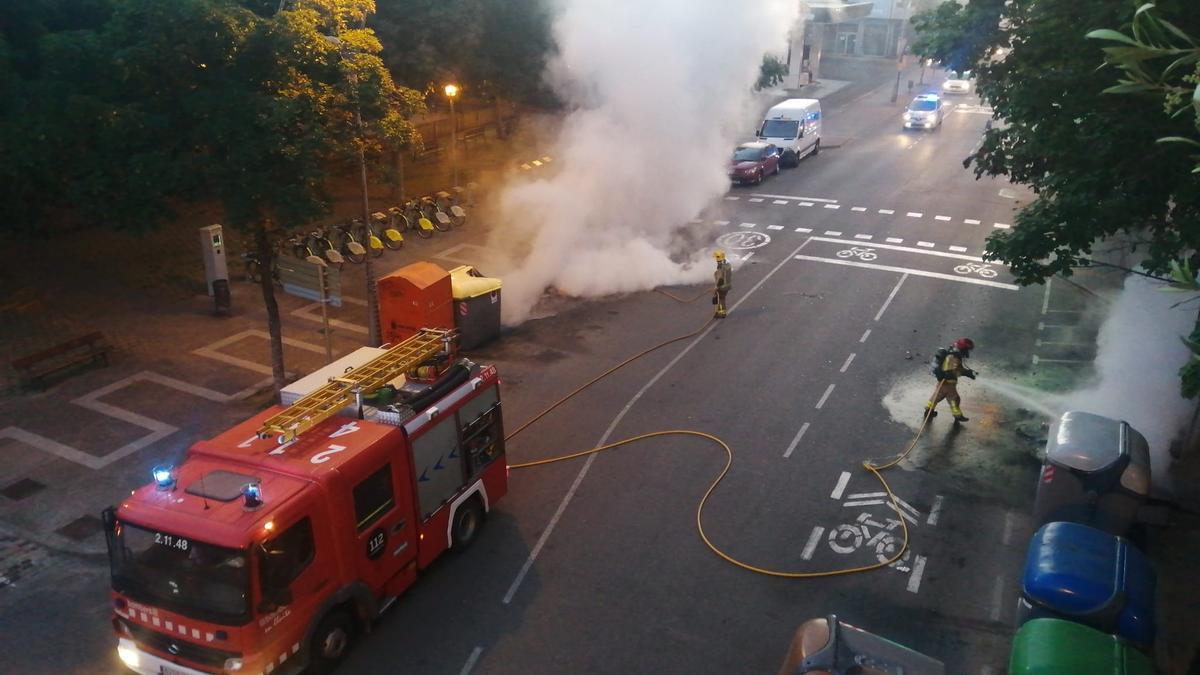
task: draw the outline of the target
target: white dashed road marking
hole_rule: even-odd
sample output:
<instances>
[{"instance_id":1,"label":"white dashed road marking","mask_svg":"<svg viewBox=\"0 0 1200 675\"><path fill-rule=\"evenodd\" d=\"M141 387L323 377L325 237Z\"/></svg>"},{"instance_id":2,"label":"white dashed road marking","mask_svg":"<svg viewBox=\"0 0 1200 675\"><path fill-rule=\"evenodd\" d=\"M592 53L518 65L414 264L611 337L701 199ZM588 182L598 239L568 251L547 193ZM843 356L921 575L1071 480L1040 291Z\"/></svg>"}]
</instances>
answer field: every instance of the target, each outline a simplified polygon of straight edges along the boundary
<instances>
[{"instance_id":1,"label":"white dashed road marking","mask_svg":"<svg viewBox=\"0 0 1200 675\"><path fill-rule=\"evenodd\" d=\"M931 242L922 241L918 241L916 246L928 248L932 248L936 245Z\"/></svg>"},{"instance_id":2,"label":"white dashed road marking","mask_svg":"<svg viewBox=\"0 0 1200 675\"><path fill-rule=\"evenodd\" d=\"M924 248L916 248L886 244L873 244L874 248L879 249L901 251L921 254L931 256L973 261L974 262L982 262L982 258L958 253L950 253L938 251L925 250L934 245L929 242L918 242L918 246L922 246ZM859 243L852 240L839 239L826 237L811 237L814 241L838 244L844 244L853 245Z\"/></svg>"},{"instance_id":3,"label":"white dashed road marking","mask_svg":"<svg viewBox=\"0 0 1200 675\"><path fill-rule=\"evenodd\" d=\"M739 226L743 228L752 228L757 227L755 223L744 222L739 224Z\"/></svg>"},{"instance_id":4,"label":"white dashed road marking","mask_svg":"<svg viewBox=\"0 0 1200 675\"><path fill-rule=\"evenodd\" d=\"M994 222L994 227L1000 229L1010 229L1011 225L1009 224L996 222L995 224Z\"/></svg>"},{"instance_id":5,"label":"white dashed road marking","mask_svg":"<svg viewBox=\"0 0 1200 675\"><path fill-rule=\"evenodd\" d=\"M825 231L825 236L838 237L842 235L843 234L839 231Z\"/></svg>"},{"instance_id":6,"label":"white dashed road marking","mask_svg":"<svg viewBox=\"0 0 1200 675\"><path fill-rule=\"evenodd\" d=\"M814 526L811 534L801 554L802 559L806 560L810 560L826 529L821 526Z\"/></svg>"},{"instance_id":7,"label":"white dashed road marking","mask_svg":"<svg viewBox=\"0 0 1200 675\"><path fill-rule=\"evenodd\" d=\"M826 402L833 391L836 385L831 383L827 388L816 405L814 409L820 410Z\"/></svg>"},{"instance_id":8,"label":"white dashed road marking","mask_svg":"<svg viewBox=\"0 0 1200 675\"><path fill-rule=\"evenodd\" d=\"M788 201L784 200L774 200L772 203L776 205L785 205L789 203Z\"/></svg>"},{"instance_id":9,"label":"white dashed road marking","mask_svg":"<svg viewBox=\"0 0 1200 675\"><path fill-rule=\"evenodd\" d=\"M736 196L726 196L725 199L727 201L735 201L740 200L740 197Z\"/></svg>"},{"instance_id":10,"label":"white dashed road marking","mask_svg":"<svg viewBox=\"0 0 1200 675\"><path fill-rule=\"evenodd\" d=\"M842 205L836 204L826 204L825 203L824 208L831 209L840 209Z\"/></svg>"},{"instance_id":11,"label":"white dashed road marking","mask_svg":"<svg viewBox=\"0 0 1200 675\"><path fill-rule=\"evenodd\" d=\"M890 209L879 209L878 212L880 214L887 215L891 215L895 213L895 211Z\"/></svg>"},{"instance_id":12,"label":"white dashed road marking","mask_svg":"<svg viewBox=\"0 0 1200 675\"><path fill-rule=\"evenodd\" d=\"M870 240L874 237L872 235L862 234L855 234L854 237L855 239L866 240Z\"/></svg>"},{"instance_id":13,"label":"white dashed road marking","mask_svg":"<svg viewBox=\"0 0 1200 675\"><path fill-rule=\"evenodd\" d=\"M874 322L878 322L897 294L902 285L908 277L908 274L903 274L899 279L882 306L881 306L874 318Z\"/></svg>"},{"instance_id":14,"label":"white dashed road marking","mask_svg":"<svg viewBox=\"0 0 1200 675\"><path fill-rule=\"evenodd\" d=\"M798 203L800 206L809 207L814 206L813 202L802 201Z\"/></svg>"},{"instance_id":15,"label":"white dashed road marking","mask_svg":"<svg viewBox=\"0 0 1200 675\"><path fill-rule=\"evenodd\" d=\"M923 217L923 213L917 212L908 212L907 211L906 216L912 218L919 218Z\"/></svg>"},{"instance_id":16,"label":"white dashed road marking","mask_svg":"<svg viewBox=\"0 0 1200 675\"><path fill-rule=\"evenodd\" d=\"M716 220L718 221L714 221L716 225L722 226L729 225L731 221L725 220Z\"/></svg>"},{"instance_id":17,"label":"white dashed road marking","mask_svg":"<svg viewBox=\"0 0 1200 675\"><path fill-rule=\"evenodd\" d=\"M859 341L861 343L865 343L865 342L868 338L871 332L871 329L867 328L861 337Z\"/></svg>"},{"instance_id":18,"label":"white dashed road marking","mask_svg":"<svg viewBox=\"0 0 1200 675\"><path fill-rule=\"evenodd\" d=\"M764 201L764 199L760 198L750 198L748 201L752 203L760 203Z\"/></svg>"},{"instance_id":19,"label":"white dashed road marking","mask_svg":"<svg viewBox=\"0 0 1200 675\"><path fill-rule=\"evenodd\" d=\"M850 478L851 473L843 471L840 475L835 487L830 496L830 498L836 501L840 501Z\"/></svg>"},{"instance_id":20,"label":"white dashed road marking","mask_svg":"<svg viewBox=\"0 0 1200 675\"><path fill-rule=\"evenodd\" d=\"M966 247L958 246L950 246L948 247L950 251L959 252L966 252L967 248Z\"/></svg>"},{"instance_id":21,"label":"white dashed road marking","mask_svg":"<svg viewBox=\"0 0 1200 675\"><path fill-rule=\"evenodd\" d=\"M926 556L916 555L914 561L911 574L907 586L907 590L912 593L918 593L922 578L923 572L926 562Z\"/></svg>"},{"instance_id":22,"label":"white dashed road marking","mask_svg":"<svg viewBox=\"0 0 1200 675\"><path fill-rule=\"evenodd\" d=\"M840 369L840 373L845 373L851 364L854 359L856 355L855 353L850 353L846 360Z\"/></svg>"},{"instance_id":23,"label":"white dashed road marking","mask_svg":"<svg viewBox=\"0 0 1200 675\"><path fill-rule=\"evenodd\" d=\"M856 206L851 208L852 211L859 212L864 212L867 210L866 207L862 207Z\"/></svg>"},{"instance_id":24,"label":"white dashed road marking","mask_svg":"<svg viewBox=\"0 0 1200 675\"><path fill-rule=\"evenodd\" d=\"M964 219L964 223L966 224L973 225L979 225L980 221L976 219Z\"/></svg>"},{"instance_id":25,"label":"white dashed road marking","mask_svg":"<svg viewBox=\"0 0 1200 675\"><path fill-rule=\"evenodd\" d=\"M936 496L927 519L927 524L934 526L937 524L943 504L945 498L941 495Z\"/></svg>"},{"instance_id":26,"label":"white dashed road marking","mask_svg":"<svg viewBox=\"0 0 1200 675\"><path fill-rule=\"evenodd\" d=\"M950 221L952 217L941 215L936 215L934 220L943 221Z\"/></svg>"},{"instance_id":27,"label":"white dashed road marking","mask_svg":"<svg viewBox=\"0 0 1200 675\"><path fill-rule=\"evenodd\" d=\"M904 240L901 238L890 237L885 240L889 243L891 243L898 244L903 243Z\"/></svg>"},{"instance_id":28,"label":"white dashed road marking","mask_svg":"<svg viewBox=\"0 0 1200 675\"><path fill-rule=\"evenodd\" d=\"M811 423L805 422L801 427L783 455L783 458L789 458L799 443L809 427Z\"/></svg>"},{"instance_id":29,"label":"white dashed road marking","mask_svg":"<svg viewBox=\"0 0 1200 675\"><path fill-rule=\"evenodd\" d=\"M810 233L813 231L809 228L798 228L794 231L797 233Z\"/></svg>"},{"instance_id":30,"label":"white dashed road marking","mask_svg":"<svg viewBox=\"0 0 1200 675\"><path fill-rule=\"evenodd\" d=\"M784 226L778 225L769 225L768 224L767 229L772 230L780 230L784 229Z\"/></svg>"},{"instance_id":31,"label":"white dashed road marking","mask_svg":"<svg viewBox=\"0 0 1200 675\"><path fill-rule=\"evenodd\" d=\"M897 273L904 273L926 277L997 288L1016 291L1020 288L1013 284L964 277L956 275L933 272L918 269L893 266L804 255L796 255L793 259L810 261ZM1039 361L1035 355L1035 364ZM1042 361L1048 362L1051 360L1043 359ZM957 255L955 254L942 254L946 255Z\"/></svg>"}]
</instances>

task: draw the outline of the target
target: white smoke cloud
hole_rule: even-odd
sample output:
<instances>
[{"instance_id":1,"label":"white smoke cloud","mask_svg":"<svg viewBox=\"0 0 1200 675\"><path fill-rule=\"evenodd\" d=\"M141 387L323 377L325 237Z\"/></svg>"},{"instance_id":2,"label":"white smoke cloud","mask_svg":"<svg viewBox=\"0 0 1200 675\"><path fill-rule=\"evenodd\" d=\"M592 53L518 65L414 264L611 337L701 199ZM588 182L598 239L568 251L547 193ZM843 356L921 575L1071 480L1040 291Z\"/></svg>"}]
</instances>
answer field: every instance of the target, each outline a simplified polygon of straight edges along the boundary
<instances>
[{"instance_id":1,"label":"white smoke cloud","mask_svg":"<svg viewBox=\"0 0 1200 675\"><path fill-rule=\"evenodd\" d=\"M1157 485L1166 485L1170 443L1189 420L1193 404L1181 396L1178 370L1187 360L1190 353L1179 337L1190 334L1195 317L1195 303L1171 307L1188 296L1162 291L1163 284L1131 274L1110 309L1098 335L1098 351L1096 359L1097 380L1092 386L1067 394L1064 409L1086 411L1126 421L1146 437L1151 451L1153 481Z\"/></svg>"},{"instance_id":2,"label":"white smoke cloud","mask_svg":"<svg viewBox=\"0 0 1200 675\"><path fill-rule=\"evenodd\" d=\"M557 172L545 179L511 186L499 197L499 223L490 246L509 249L520 261L504 278L504 323L511 325L525 320L548 286L573 296L588 297L646 289L669 283L697 283L710 279L712 268L703 251L671 251L675 231L728 189L726 164L739 130L744 134L751 91L764 52L782 50L799 8L798 0L613 0L561 0L554 31L559 53L547 76L571 107L553 152Z\"/></svg>"}]
</instances>

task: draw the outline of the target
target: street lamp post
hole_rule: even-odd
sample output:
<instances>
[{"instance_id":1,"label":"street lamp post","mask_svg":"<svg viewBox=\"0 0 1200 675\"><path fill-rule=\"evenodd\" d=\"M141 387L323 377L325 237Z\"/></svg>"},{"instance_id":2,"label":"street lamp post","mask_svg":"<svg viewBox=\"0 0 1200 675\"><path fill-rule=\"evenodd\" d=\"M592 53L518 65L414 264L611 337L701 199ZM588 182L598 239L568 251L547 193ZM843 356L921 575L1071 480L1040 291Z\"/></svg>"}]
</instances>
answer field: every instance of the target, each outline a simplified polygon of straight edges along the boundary
<instances>
[{"instance_id":1,"label":"street lamp post","mask_svg":"<svg viewBox=\"0 0 1200 675\"><path fill-rule=\"evenodd\" d=\"M444 88L445 94L449 100L450 106L451 136L451 151L453 171L453 186L457 187L459 183L458 152L457 145L457 129L455 113L455 100L459 92L458 86L454 84L447 84Z\"/></svg>"}]
</instances>

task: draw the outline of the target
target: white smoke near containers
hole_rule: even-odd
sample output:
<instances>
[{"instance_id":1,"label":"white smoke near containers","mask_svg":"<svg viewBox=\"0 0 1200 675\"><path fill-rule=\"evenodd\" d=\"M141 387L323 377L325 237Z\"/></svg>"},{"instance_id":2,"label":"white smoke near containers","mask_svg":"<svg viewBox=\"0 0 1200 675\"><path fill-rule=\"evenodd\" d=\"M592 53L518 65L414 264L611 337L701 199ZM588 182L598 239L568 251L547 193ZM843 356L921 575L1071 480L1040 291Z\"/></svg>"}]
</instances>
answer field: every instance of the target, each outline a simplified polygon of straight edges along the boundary
<instances>
[{"instance_id":1,"label":"white smoke near containers","mask_svg":"<svg viewBox=\"0 0 1200 675\"><path fill-rule=\"evenodd\" d=\"M548 287L570 296L591 297L649 289L659 285L710 282L713 266L708 250L682 250L678 229L728 189L727 162L737 137L749 131L747 110L764 52L782 50L799 11L797 0L645 0L639 1L560 0L554 30L558 51L547 76L571 110L552 151L555 171L549 177L509 186L498 198L498 225L488 246L507 251L515 266L504 275L504 324L524 322Z\"/></svg>"},{"instance_id":2,"label":"white smoke near containers","mask_svg":"<svg viewBox=\"0 0 1200 675\"><path fill-rule=\"evenodd\" d=\"M1190 352L1179 338L1191 333L1197 310L1195 301L1172 307L1189 297L1185 294L1163 291L1164 284L1130 274L1111 307L1098 335L1098 351L1095 363L1097 378L1093 385L1065 396L1064 409L1090 412L1126 421L1146 437L1151 452L1152 478L1156 486L1169 488L1166 481L1171 458L1169 451L1171 443L1188 422L1195 404L1180 395L1179 368L1187 362Z\"/></svg>"}]
</instances>

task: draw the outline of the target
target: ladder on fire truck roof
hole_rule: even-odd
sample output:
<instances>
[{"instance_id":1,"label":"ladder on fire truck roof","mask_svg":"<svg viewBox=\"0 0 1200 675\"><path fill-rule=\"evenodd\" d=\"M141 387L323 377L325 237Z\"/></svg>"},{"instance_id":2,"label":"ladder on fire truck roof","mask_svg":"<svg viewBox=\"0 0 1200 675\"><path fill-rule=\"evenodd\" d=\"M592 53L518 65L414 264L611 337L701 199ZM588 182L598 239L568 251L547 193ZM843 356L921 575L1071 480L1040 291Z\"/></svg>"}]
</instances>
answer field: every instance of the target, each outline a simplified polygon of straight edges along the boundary
<instances>
[{"instance_id":1,"label":"ladder on fire truck roof","mask_svg":"<svg viewBox=\"0 0 1200 675\"><path fill-rule=\"evenodd\" d=\"M256 434L263 439L275 436L279 444L290 442L297 436L336 414L347 406L356 403L358 396L369 395L394 379L408 372L440 353L450 354L454 331L435 329L421 329L417 334L390 348L386 352L338 377L330 378L329 382L299 399L283 411L265 420Z\"/></svg>"}]
</instances>

